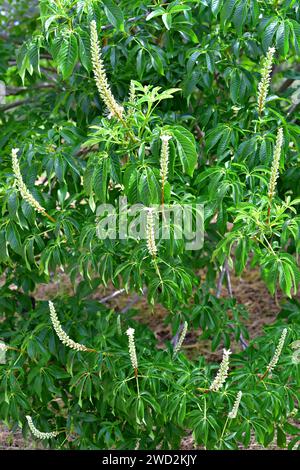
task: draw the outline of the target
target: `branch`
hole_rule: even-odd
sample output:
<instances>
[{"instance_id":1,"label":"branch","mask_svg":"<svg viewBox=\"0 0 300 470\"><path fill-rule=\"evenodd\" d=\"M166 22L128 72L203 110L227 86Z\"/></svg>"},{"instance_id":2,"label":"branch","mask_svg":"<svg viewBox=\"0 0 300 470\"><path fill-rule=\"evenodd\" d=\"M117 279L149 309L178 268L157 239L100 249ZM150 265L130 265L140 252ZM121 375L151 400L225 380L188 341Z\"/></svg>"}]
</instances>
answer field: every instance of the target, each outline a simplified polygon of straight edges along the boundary
<instances>
[{"instance_id":1,"label":"branch","mask_svg":"<svg viewBox=\"0 0 300 470\"><path fill-rule=\"evenodd\" d=\"M4 112L8 110L12 109L16 107L31 103L31 102L35 101L33 100L28 98L28 99L21 100L15 101L6 105L0 107L0 112Z\"/></svg>"},{"instance_id":2,"label":"branch","mask_svg":"<svg viewBox=\"0 0 300 470\"><path fill-rule=\"evenodd\" d=\"M99 300L99 303L103 304L104 303L105 303L110 300L116 297L125 292L125 291L124 287L123 289L118 290L114 292L106 297L103 298Z\"/></svg>"},{"instance_id":3,"label":"branch","mask_svg":"<svg viewBox=\"0 0 300 470\"><path fill-rule=\"evenodd\" d=\"M13 87L7 86L6 89L6 96L18 95L22 93L29 92L32 90L43 89L54 88L55 86L54 84L46 83L40 83L42 84L38 84L31 87Z\"/></svg>"},{"instance_id":4,"label":"branch","mask_svg":"<svg viewBox=\"0 0 300 470\"><path fill-rule=\"evenodd\" d=\"M145 14L130 18L127 20L125 21L128 22L128 23L138 21L142 19L147 18L145 17L149 14L148 10ZM99 28L103 31L111 29L112 29L115 27L111 24L106 24L108 25L104 25Z\"/></svg>"}]
</instances>

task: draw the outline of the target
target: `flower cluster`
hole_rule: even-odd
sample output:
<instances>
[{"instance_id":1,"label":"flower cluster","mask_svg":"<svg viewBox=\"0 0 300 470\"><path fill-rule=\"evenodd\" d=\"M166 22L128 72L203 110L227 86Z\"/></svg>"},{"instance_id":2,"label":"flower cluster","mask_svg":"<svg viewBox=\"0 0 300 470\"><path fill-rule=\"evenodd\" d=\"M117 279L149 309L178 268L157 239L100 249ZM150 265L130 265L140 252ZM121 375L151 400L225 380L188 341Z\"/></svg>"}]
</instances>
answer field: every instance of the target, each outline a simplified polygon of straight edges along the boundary
<instances>
[{"instance_id":1,"label":"flower cluster","mask_svg":"<svg viewBox=\"0 0 300 470\"><path fill-rule=\"evenodd\" d=\"M228 414L228 418L231 419L235 419L237 415L237 414L240 404L242 396L242 392L240 390L238 393L232 409L230 413Z\"/></svg>"},{"instance_id":2,"label":"flower cluster","mask_svg":"<svg viewBox=\"0 0 300 470\"><path fill-rule=\"evenodd\" d=\"M121 319L120 315L118 315L117 318L117 331L119 336L123 335L122 334Z\"/></svg>"},{"instance_id":3,"label":"flower cluster","mask_svg":"<svg viewBox=\"0 0 300 470\"><path fill-rule=\"evenodd\" d=\"M50 300L49 303L50 317L55 331L57 335L62 342L64 344L73 349L77 351L90 351L90 349L83 345L75 342L70 338L69 337L62 328L55 309L54 305Z\"/></svg>"},{"instance_id":4,"label":"flower cluster","mask_svg":"<svg viewBox=\"0 0 300 470\"><path fill-rule=\"evenodd\" d=\"M147 237L147 246L149 253L154 258L157 254L157 247L155 241L155 227L153 215L153 209L149 208L147 211L147 225L146 229Z\"/></svg>"},{"instance_id":5,"label":"flower cluster","mask_svg":"<svg viewBox=\"0 0 300 470\"><path fill-rule=\"evenodd\" d=\"M231 353L231 351L229 350L223 349L223 354L222 363L221 361L220 367L216 376L210 387L210 390L214 391L218 391L223 385L225 382L228 375L229 365L229 357Z\"/></svg>"},{"instance_id":6,"label":"flower cluster","mask_svg":"<svg viewBox=\"0 0 300 470\"><path fill-rule=\"evenodd\" d=\"M271 46L268 50L263 66L261 74L261 80L258 86L259 95L258 96L258 110L260 116L265 108L265 103L268 93L271 76L273 57L275 53L275 48Z\"/></svg>"},{"instance_id":7,"label":"flower cluster","mask_svg":"<svg viewBox=\"0 0 300 470\"><path fill-rule=\"evenodd\" d=\"M132 366L135 371L138 369L138 364L135 346L134 336L135 330L132 328L128 328L126 332L127 336L128 334L129 349L129 353Z\"/></svg>"},{"instance_id":8,"label":"flower cluster","mask_svg":"<svg viewBox=\"0 0 300 470\"><path fill-rule=\"evenodd\" d=\"M268 196L270 200L273 198L275 193L277 181L279 173L279 169L280 161L281 151L283 144L283 129L279 127L277 134L272 164L268 192Z\"/></svg>"},{"instance_id":9,"label":"flower cluster","mask_svg":"<svg viewBox=\"0 0 300 470\"><path fill-rule=\"evenodd\" d=\"M35 210L40 213L44 215L46 215L46 211L32 195L27 188L23 180L21 173L18 159L17 154L19 150L19 149L15 148L13 149L12 150L12 165L13 171L17 184L18 189L23 199Z\"/></svg>"},{"instance_id":10,"label":"flower cluster","mask_svg":"<svg viewBox=\"0 0 300 470\"><path fill-rule=\"evenodd\" d=\"M91 23L91 56L95 78L96 85L98 90L101 97L108 109L111 115L115 117L121 121L123 121L124 108L118 104L112 93L108 82L104 65L103 61L101 57L101 52L99 43L98 38L96 22L93 20Z\"/></svg>"},{"instance_id":11,"label":"flower cluster","mask_svg":"<svg viewBox=\"0 0 300 470\"><path fill-rule=\"evenodd\" d=\"M177 354L181 348L185 338L187 332L188 324L185 320L181 334L177 343L174 349L173 356L173 357L177 355Z\"/></svg>"},{"instance_id":12,"label":"flower cluster","mask_svg":"<svg viewBox=\"0 0 300 470\"><path fill-rule=\"evenodd\" d=\"M162 184L162 188L167 180L168 174L169 153L169 141L172 137L170 135L164 134L160 136L162 143L161 151L160 166L160 173Z\"/></svg>"},{"instance_id":13,"label":"flower cluster","mask_svg":"<svg viewBox=\"0 0 300 470\"><path fill-rule=\"evenodd\" d=\"M51 432L42 432L37 429L34 425L31 417L30 416L26 416L26 417L28 424L29 427L33 435L39 439L43 439L42 440L46 439L50 439L56 437L58 434L59 433L55 431Z\"/></svg>"},{"instance_id":14,"label":"flower cluster","mask_svg":"<svg viewBox=\"0 0 300 470\"><path fill-rule=\"evenodd\" d=\"M283 330L274 354L272 359L269 364L267 368L267 371L270 372L274 369L277 364L282 351L285 340L287 333L287 328L284 328Z\"/></svg>"}]
</instances>

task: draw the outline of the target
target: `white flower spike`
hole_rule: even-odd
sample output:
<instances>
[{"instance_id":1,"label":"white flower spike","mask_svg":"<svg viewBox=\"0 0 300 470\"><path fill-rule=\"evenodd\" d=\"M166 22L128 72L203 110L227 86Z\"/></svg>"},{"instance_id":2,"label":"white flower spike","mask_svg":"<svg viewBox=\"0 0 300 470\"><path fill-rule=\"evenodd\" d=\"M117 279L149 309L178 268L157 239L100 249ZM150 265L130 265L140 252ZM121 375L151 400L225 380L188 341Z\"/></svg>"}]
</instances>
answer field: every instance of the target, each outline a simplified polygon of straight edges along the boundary
<instances>
[{"instance_id":1,"label":"white flower spike","mask_svg":"<svg viewBox=\"0 0 300 470\"><path fill-rule=\"evenodd\" d=\"M231 419L235 419L237 415L241 400L242 396L242 392L240 390L238 393L232 409L230 413L228 414L228 418Z\"/></svg>"},{"instance_id":2,"label":"white flower spike","mask_svg":"<svg viewBox=\"0 0 300 470\"><path fill-rule=\"evenodd\" d=\"M74 341L68 336L62 328L62 327L58 318L54 305L50 300L49 303L50 317L55 331L61 342L72 349L76 350L77 351L95 351L91 349L90 349L85 346Z\"/></svg>"},{"instance_id":3,"label":"white flower spike","mask_svg":"<svg viewBox=\"0 0 300 470\"><path fill-rule=\"evenodd\" d=\"M28 424L29 427L33 435L39 439L43 440L48 439L55 438L59 433L55 431L51 432L42 432L37 429L33 423L32 419L30 416L26 416L26 417Z\"/></svg>"},{"instance_id":4,"label":"white flower spike","mask_svg":"<svg viewBox=\"0 0 300 470\"><path fill-rule=\"evenodd\" d=\"M157 253L157 248L155 240L155 225L154 221L153 212L154 211L152 208L148 208L147 211L147 224L146 228L147 240L147 246L149 254L154 258L156 257Z\"/></svg>"},{"instance_id":5,"label":"white flower spike","mask_svg":"<svg viewBox=\"0 0 300 470\"><path fill-rule=\"evenodd\" d=\"M275 53L275 48L271 46L268 50L263 66L261 74L261 80L258 86L258 93L259 91L258 100L258 112L260 116L264 110L265 106L266 99L268 94L269 86L271 78L272 65L273 61L273 57Z\"/></svg>"},{"instance_id":6,"label":"white flower spike","mask_svg":"<svg viewBox=\"0 0 300 470\"><path fill-rule=\"evenodd\" d=\"M111 91L107 78L103 60L102 60L100 47L98 39L97 28L96 23L93 19L90 26L91 34L91 55L96 84L100 95L102 99L107 107L109 111L110 115L114 116L118 119L123 122L123 118L124 108L120 105L117 102Z\"/></svg>"},{"instance_id":7,"label":"white flower spike","mask_svg":"<svg viewBox=\"0 0 300 470\"><path fill-rule=\"evenodd\" d=\"M279 170L281 151L283 144L283 129L279 128L277 133L276 142L274 150L271 172L268 191L268 196L270 200L272 200L275 194L278 176L279 176Z\"/></svg>"},{"instance_id":8,"label":"white flower spike","mask_svg":"<svg viewBox=\"0 0 300 470\"><path fill-rule=\"evenodd\" d=\"M174 357L175 357L181 348L185 338L187 332L188 324L185 320L181 334L177 343L174 349L173 356Z\"/></svg>"},{"instance_id":9,"label":"white flower spike","mask_svg":"<svg viewBox=\"0 0 300 470\"><path fill-rule=\"evenodd\" d=\"M218 391L221 389L225 382L228 375L229 365L229 357L231 353L231 351L229 350L223 349L223 358L220 367L216 376L210 387L211 392L212 391Z\"/></svg>"},{"instance_id":10,"label":"white flower spike","mask_svg":"<svg viewBox=\"0 0 300 470\"><path fill-rule=\"evenodd\" d=\"M170 135L164 134L160 136L160 138L162 142L161 152L160 163L160 172L162 187L162 193L164 193L164 186L167 181L168 175L169 152L169 141L172 137ZM164 202L163 200L162 203Z\"/></svg>"},{"instance_id":11,"label":"white flower spike","mask_svg":"<svg viewBox=\"0 0 300 470\"><path fill-rule=\"evenodd\" d=\"M128 336L129 346L129 353L132 366L135 371L135 375L137 373L138 365L137 357L136 352L134 337L135 330L132 328L128 328L126 332L127 336Z\"/></svg>"},{"instance_id":12,"label":"white flower spike","mask_svg":"<svg viewBox=\"0 0 300 470\"><path fill-rule=\"evenodd\" d=\"M287 328L284 328L283 330L277 346L274 354L272 359L269 364L267 368L267 372L272 372L279 360L284 344L287 334Z\"/></svg>"},{"instance_id":13,"label":"white flower spike","mask_svg":"<svg viewBox=\"0 0 300 470\"><path fill-rule=\"evenodd\" d=\"M12 148L12 165L13 171L17 185L17 187L22 197L36 212L40 213L46 217L53 222L55 221L45 210L29 191L24 182L20 169L18 157L17 155L19 150L18 148Z\"/></svg>"}]
</instances>

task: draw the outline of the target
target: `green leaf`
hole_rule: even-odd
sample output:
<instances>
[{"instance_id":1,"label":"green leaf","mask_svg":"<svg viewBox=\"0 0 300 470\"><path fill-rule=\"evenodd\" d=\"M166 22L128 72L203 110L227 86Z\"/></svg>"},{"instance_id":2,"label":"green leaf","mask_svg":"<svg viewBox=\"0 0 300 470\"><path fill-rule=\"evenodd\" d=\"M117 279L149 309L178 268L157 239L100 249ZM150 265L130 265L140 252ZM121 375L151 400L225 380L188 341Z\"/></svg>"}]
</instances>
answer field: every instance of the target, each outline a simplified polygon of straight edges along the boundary
<instances>
[{"instance_id":1,"label":"green leaf","mask_svg":"<svg viewBox=\"0 0 300 470\"><path fill-rule=\"evenodd\" d=\"M158 181L152 169L147 167L142 173L139 179L138 187L139 193L139 198L141 202L145 205L149 206L152 204L158 204L160 201L160 186Z\"/></svg>"},{"instance_id":2,"label":"green leaf","mask_svg":"<svg viewBox=\"0 0 300 470\"><path fill-rule=\"evenodd\" d=\"M156 51L152 49L150 54L151 60L151 62L154 68L160 75L164 75L164 69L162 60L160 56Z\"/></svg>"},{"instance_id":3,"label":"green leaf","mask_svg":"<svg viewBox=\"0 0 300 470\"><path fill-rule=\"evenodd\" d=\"M276 33L276 46L281 55L286 56L289 50L289 37L290 29L288 24L286 21L282 21L279 26Z\"/></svg>"},{"instance_id":4,"label":"green leaf","mask_svg":"<svg viewBox=\"0 0 300 470\"><path fill-rule=\"evenodd\" d=\"M172 25L172 15L170 13L166 13L162 15L162 20L167 30L170 30Z\"/></svg>"},{"instance_id":5,"label":"green leaf","mask_svg":"<svg viewBox=\"0 0 300 470\"><path fill-rule=\"evenodd\" d=\"M231 17L233 13L234 8L236 3L236 0L225 0L224 4L221 11L221 16L220 18L222 27L224 27L226 21L228 21Z\"/></svg>"},{"instance_id":6,"label":"green leaf","mask_svg":"<svg viewBox=\"0 0 300 470\"><path fill-rule=\"evenodd\" d=\"M159 16L163 15L165 12L164 8L163 8L160 7L156 9L147 15L146 20L147 21L151 20L151 19L156 17Z\"/></svg>"},{"instance_id":7,"label":"green leaf","mask_svg":"<svg viewBox=\"0 0 300 470\"><path fill-rule=\"evenodd\" d=\"M12 219L17 220L17 213L19 205L19 201L18 196L16 192L13 192L9 194L8 201L7 200L9 214Z\"/></svg>"},{"instance_id":8,"label":"green leaf","mask_svg":"<svg viewBox=\"0 0 300 470\"><path fill-rule=\"evenodd\" d=\"M6 261L9 257L8 251L7 248L6 236L6 232L5 230L1 230L0 233L0 262L2 262Z\"/></svg>"},{"instance_id":9,"label":"green leaf","mask_svg":"<svg viewBox=\"0 0 300 470\"><path fill-rule=\"evenodd\" d=\"M108 171L108 167L109 161L107 157L103 157L100 161L100 162L95 171L94 178L94 188L95 194L97 198L100 202L106 202L107 196L107 185Z\"/></svg>"},{"instance_id":10,"label":"green leaf","mask_svg":"<svg viewBox=\"0 0 300 470\"><path fill-rule=\"evenodd\" d=\"M272 20L271 20L265 29L264 29L262 37L262 45L265 52L267 52L268 48L272 45L273 39L278 23L278 19L276 18Z\"/></svg>"},{"instance_id":11,"label":"green leaf","mask_svg":"<svg viewBox=\"0 0 300 470\"><path fill-rule=\"evenodd\" d=\"M186 129L181 126L176 126L171 129L176 141L176 145L178 154L181 161L182 167L184 172L190 176L192 176L196 166L198 158L194 136Z\"/></svg>"},{"instance_id":12,"label":"green leaf","mask_svg":"<svg viewBox=\"0 0 300 470\"><path fill-rule=\"evenodd\" d=\"M238 102L239 97L240 83L241 83L240 76L238 70L233 70L231 74L230 87L230 96L232 100L234 103Z\"/></svg>"},{"instance_id":13,"label":"green leaf","mask_svg":"<svg viewBox=\"0 0 300 470\"><path fill-rule=\"evenodd\" d=\"M120 7L112 0L101 0L104 5L104 7L105 13L108 19L115 28L121 31L124 31L124 18L123 13Z\"/></svg>"},{"instance_id":14,"label":"green leaf","mask_svg":"<svg viewBox=\"0 0 300 470\"><path fill-rule=\"evenodd\" d=\"M20 255L22 254L22 246L19 233L17 229L17 225L12 222L10 222L7 226L7 241L10 246L14 252Z\"/></svg>"},{"instance_id":15,"label":"green leaf","mask_svg":"<svg viewBox=\"0 0 300 470\"><path fill-rule=\"evenodd\" d=\"M58 67L62 74L64 79L68 78L72 73L78 59L78 47L77 38L73 32L70 35L63 38L57 58Z\"/></svg>"},{"instance_id":16,"label":"green leaf","mask_svg":"<svg viewBox=\"0 0 300 470\"><path fill-rule=\"evenodd\" d=\"M90 40L89 35L86 31L80 30L78 35L79 55L80 62L81 62L83 66L88 72L91 71L92 67L90 56Z\"/></svg>"}]
</instances>

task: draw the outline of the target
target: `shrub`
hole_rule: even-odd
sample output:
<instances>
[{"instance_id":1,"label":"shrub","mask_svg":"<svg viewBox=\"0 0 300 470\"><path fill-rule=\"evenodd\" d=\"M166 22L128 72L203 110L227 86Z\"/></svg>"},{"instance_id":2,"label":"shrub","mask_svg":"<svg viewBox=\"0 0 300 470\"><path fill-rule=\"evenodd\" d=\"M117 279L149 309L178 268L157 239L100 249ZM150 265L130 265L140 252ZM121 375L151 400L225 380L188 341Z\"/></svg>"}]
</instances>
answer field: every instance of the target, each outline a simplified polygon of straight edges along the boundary
<instances>
[{"instance_id":1,"label":"shrub","mask_svg":"<svg viewBox=\"0 0 300 470\"><path fill-rule=\"evenodd\" d=\"M294 88L297 76L288 69L299 55L300 23L298 4L290 0L274 4L249 1L176 1L148 7L143 3L111 0L84 2L41 0L21 26L15 23L6 42L0 42L4 60L0 76L7 86L9 99L0 108L1 125L6 132L1 140L1 190L0 260L3 279L0 303L4 318L1 328L6 364L1 365L0 417L10 424L19 425L53 447L86 448L178 448L181 439L191 428L196 443L208 449L236 449L240 443L248 447L253 432L258 442L267 447L276 433L278 446L286 446L286 434L292 435L288 447L298 447L299 432L292 422L299 417L299 366L292 346L299 338L299 304L293 299L299 287L299 110ZM265 331L264 336L251 341L243 322L248 311L231 296L230 269L240 277L247 266L258 269L271 294L280 293L285 301L279 319ZM152 332L133 319L133 310L121 317L91 298L100 287L110 284L129 293L145 293L151 306L161 303L170 311L166 318L177 337L163 350L157 350ZM212 349L225 347L221 364L210 364L203 358L189 359L180 351L187 329L201 327L201 338L212 340ZM196 249L187 250L185 240L176 237L179 221L171 218L167 240L155 235L165 227L168 207L191 208L191 227L199 237ZM53 297L48 305L35 299L35 288L49 282L62 269L71 279L75 295ZM146 238L124 234L122 222L115 228L114 221L125 215L132 224L132 233L140 234L136 226L144 226ZM11 11L17 18L26 3L12 1ZM220 298L220 287L226 274L229 298ZM242 351L228 352L233 339L242 345ZM15 65L11 62L15 41L18 45ZM137 203L140 213L138 222L132 210ZM9 96L25 94L18 104ZM200 279L199 272L205 272L205 282Z\"/></svg>"}]
</instances>

